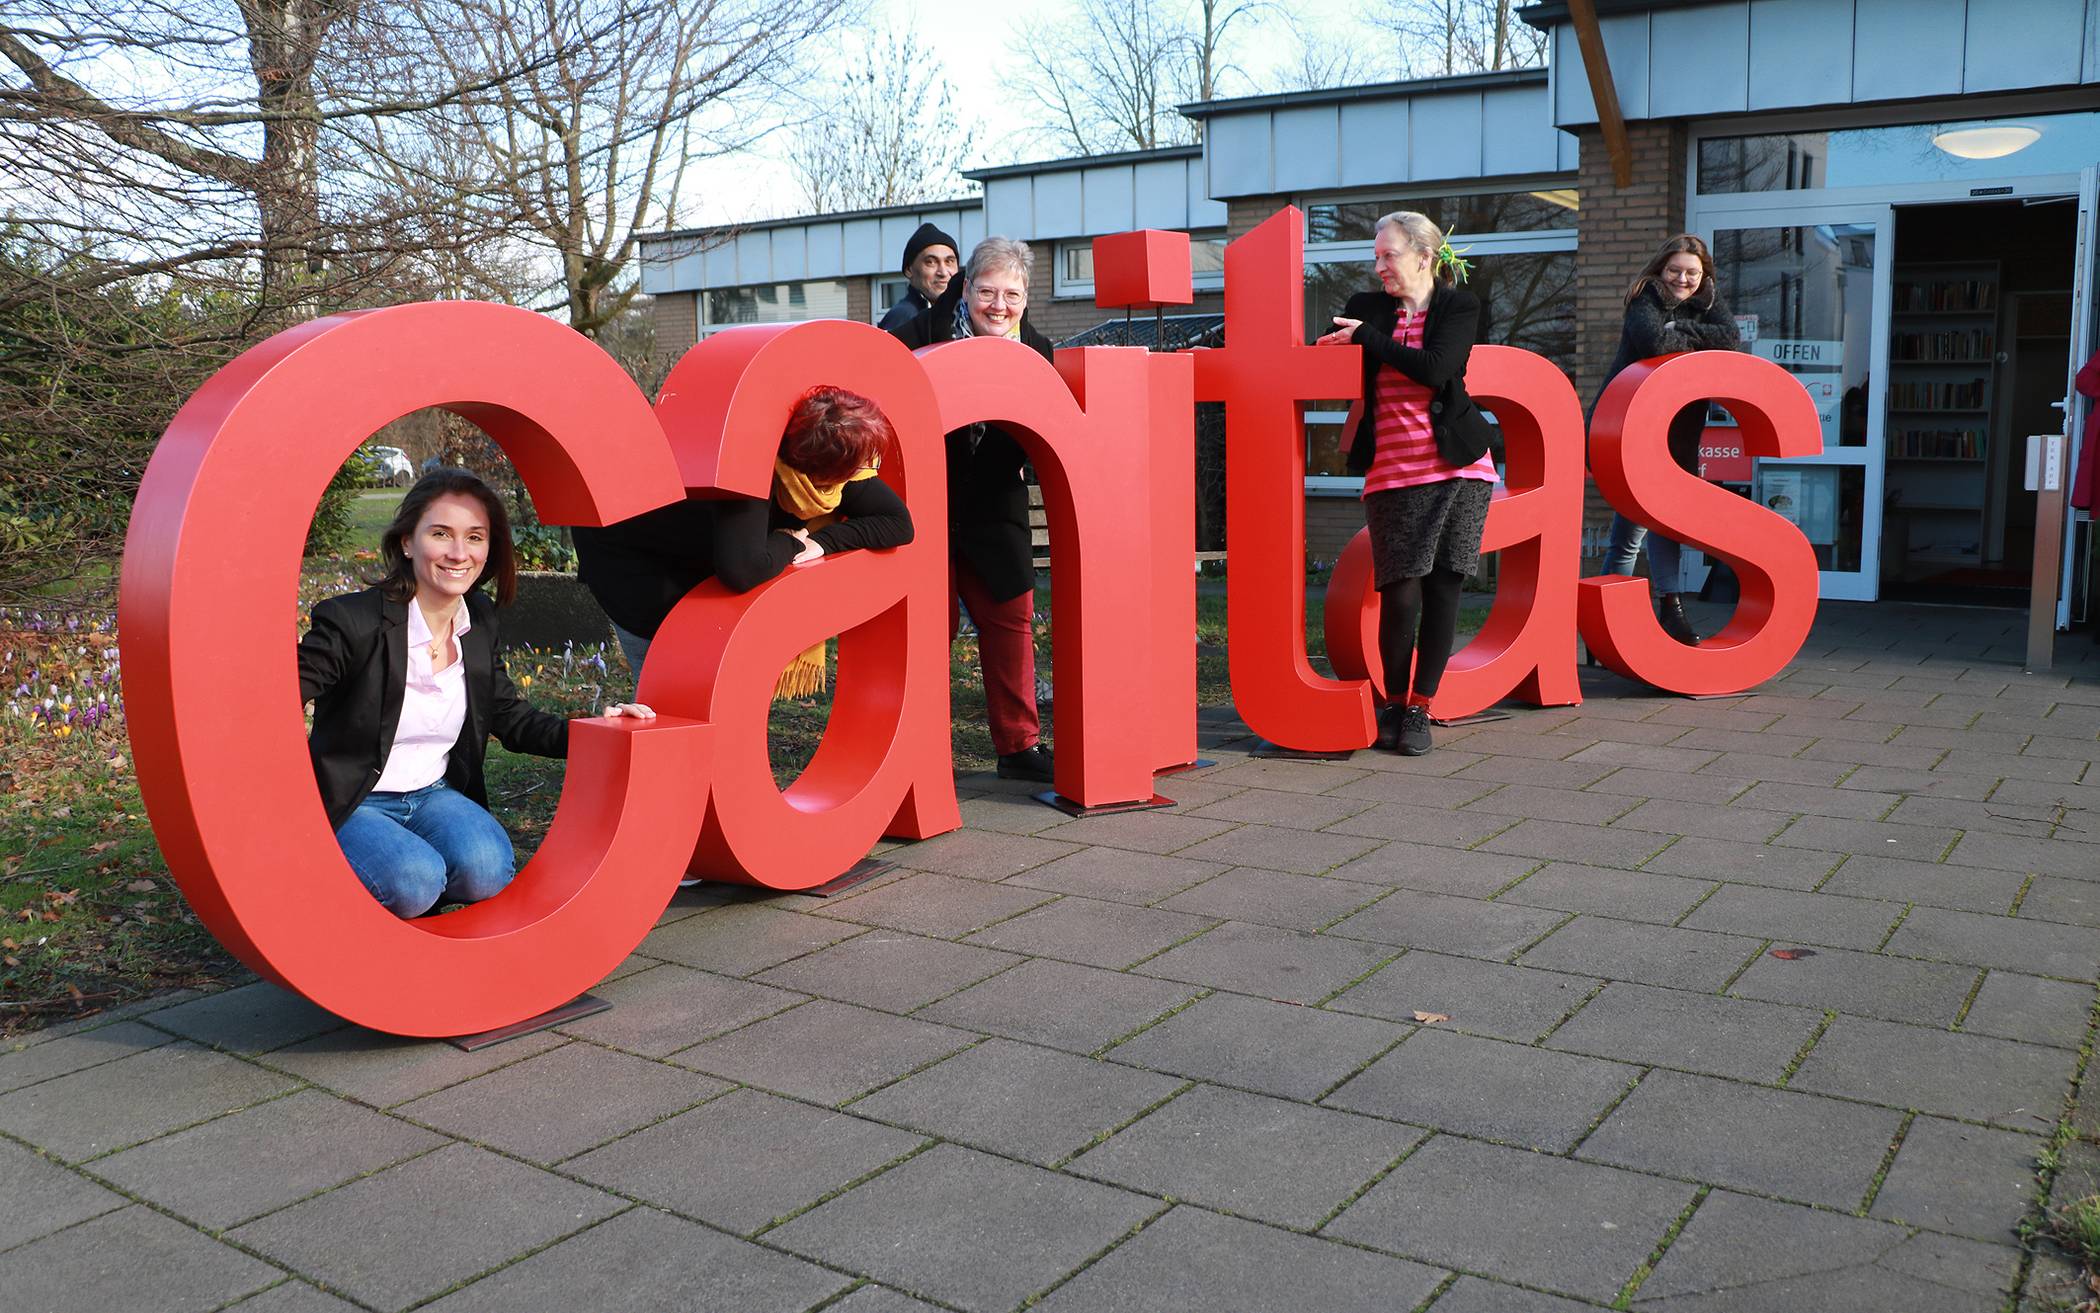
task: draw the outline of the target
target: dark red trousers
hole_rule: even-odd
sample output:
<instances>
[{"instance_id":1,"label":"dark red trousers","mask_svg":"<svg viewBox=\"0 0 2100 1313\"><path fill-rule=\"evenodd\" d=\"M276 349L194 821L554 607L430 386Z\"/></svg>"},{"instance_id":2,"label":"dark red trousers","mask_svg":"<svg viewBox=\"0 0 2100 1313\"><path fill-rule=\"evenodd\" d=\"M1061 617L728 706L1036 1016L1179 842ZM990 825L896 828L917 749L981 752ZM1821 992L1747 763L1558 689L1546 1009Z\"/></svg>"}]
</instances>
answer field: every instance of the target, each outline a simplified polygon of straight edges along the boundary
<instances>
[{"instance_id":1,"label":"dark red trousers","mask_svg":"<svg viewBox=\"0 0 2100 1313\"><path fill-rule=\"evenodd\" d=\"M1032 589L1002 602L992 599L979 578L963 563L951 558L950 622L952 639L959 627L960 606L966 606L978 631L980 668L986 693L988 727L995 752L1003 756L1033 747L1040 739L1040 720L1036 700Z\"/></svg>"}]
</instances>

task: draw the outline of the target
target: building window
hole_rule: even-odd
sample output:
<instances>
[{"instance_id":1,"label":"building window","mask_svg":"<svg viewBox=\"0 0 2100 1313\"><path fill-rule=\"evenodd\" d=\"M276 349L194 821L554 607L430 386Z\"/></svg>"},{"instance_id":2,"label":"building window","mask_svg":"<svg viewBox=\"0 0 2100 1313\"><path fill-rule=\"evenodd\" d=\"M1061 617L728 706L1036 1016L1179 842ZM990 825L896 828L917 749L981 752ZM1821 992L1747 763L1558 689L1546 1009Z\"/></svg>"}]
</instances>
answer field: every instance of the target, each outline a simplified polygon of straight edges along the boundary
<instances>
[{"instance_id":1,"label":"building window","mask_svg":"<svg viewBox=\"0 0 2100 1313\"><path fill-rule=\"evenodd\" d=\"M903 277L878 278L874 283L871 299L871 322L879 324L891 308L905 299L910 289L909 281Z\"/></svg>"},{"instance_id":2,"label":"building window","mask_svg":"<svg viewBox=\"0 0 2100 1313\"><path fill-rule=\"evenodd\" d=\"M1054 295L1061 298L1091 298L1095 291L1092 241L1088 240L1059 242L1054 267ZM1193 288L1197 291L1217 291L1223 288L1226 238L1222 232L1191 233L1191 267Z\"/></svg>"},{"instance_id":3,"label":"building window","mask_svg":"<svg viewBox=\"0 0 2100 1313\"><path fill-rule=\"evenodd\" d=\"M706 290L702 297L702 328L715 328L744 324L779 323L846 316L847 306L846 284L841 281L813 281Z\"/></svg>"},{"instance_id":4,"label":"building window","mask_svg":"<svg viewBox=\"0 0 2100 1313\"><path fill-rule=\"evenodd\" d=\"M2100 112L2075 113L1755 135L1702 137L1695 150L1696 189L1702 195L1750 194L1836 188L1885 187L1958 180L2073 175L2092 162L2095 141L2100 139Z\"/></svg>"},{"instance_id":5,"label":"building window","mask_svg":"<svg viewBox=\"0 0 2100 1313\"><path fill-rule=\"evenodd\" d=\"M1446 232L1454 235L1571 230L1575 227L1580 198L1573 187L1439 197L1395 197L1308 204L1307 209L1307 245L1373 241L1377 219L1397 210L1411 210L1422 213Z\"/></svg>"}]
</instances>

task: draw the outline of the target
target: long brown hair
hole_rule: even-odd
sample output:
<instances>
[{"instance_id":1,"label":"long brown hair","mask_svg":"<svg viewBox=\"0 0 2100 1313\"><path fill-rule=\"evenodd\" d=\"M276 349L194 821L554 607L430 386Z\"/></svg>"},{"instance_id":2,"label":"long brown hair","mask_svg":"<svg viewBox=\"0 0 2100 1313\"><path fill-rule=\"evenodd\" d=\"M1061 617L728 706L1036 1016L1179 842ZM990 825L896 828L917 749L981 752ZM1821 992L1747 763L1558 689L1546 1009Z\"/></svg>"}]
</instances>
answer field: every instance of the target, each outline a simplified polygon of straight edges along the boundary
<instances>
[{"instance_id":1,"label":"long brown hair","mask_svg":"<svg viewBox=\"0 0 2100 1313\"><path fill-rule=\"evenodd\" d=\"M406 493L394 517L383 532L379 546L384 570L366 579L392 601L407 602L415 596L417 579L401 543L416 532L425 511L437 498L448 495L471 496L480 502L489 518L489 551L483 570L474 583L476 587L492 587L498 606L509 605L516 593L516 561L507 514L500 496L478 475L460 468L439 468L423 475Z\"/></svg>"},{"instance_id":2,"label":"long brown hair","mask_svg":"<svg viewBox=\"0 0 2100 1313\"><path fill-rule=\"evenodd\" d=\"M1661 272L1671 256L1680 253L1692 253L1698 258L1702 272L1702 280L1691 296L1705 296L1709 305L1716 292L1714 265L1710 249L1705 241L1695 234L1681 233L1667 240L1633 280L1626 295L1625 303L1630 306L1647 287L1658 286Z\"/></svg>"}]
</instances>

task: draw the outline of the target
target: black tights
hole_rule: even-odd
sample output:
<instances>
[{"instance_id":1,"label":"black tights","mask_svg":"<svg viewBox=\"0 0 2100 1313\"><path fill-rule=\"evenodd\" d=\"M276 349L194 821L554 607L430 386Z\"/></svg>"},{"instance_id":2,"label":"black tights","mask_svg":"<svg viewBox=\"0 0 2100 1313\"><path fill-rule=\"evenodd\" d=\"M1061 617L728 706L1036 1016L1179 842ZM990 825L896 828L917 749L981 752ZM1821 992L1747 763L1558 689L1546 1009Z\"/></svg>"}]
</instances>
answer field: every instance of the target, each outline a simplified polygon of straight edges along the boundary
<instances>
[{"instance_id":1,"label":"black tights","mask_svg":"<svg viewBox=\"0 0 2100 1313\"><path fill-rule=\"evenodd\" d=\"M1410 691L1425 697L1435 694L1453 649L1462 575L1452 570L1434 569L1428 576L1402 579L1380 589L1379 646L1389 703L1404 704ZM1410 662L1415 666L1410 687Z\"/></svg>"}]
</instances>

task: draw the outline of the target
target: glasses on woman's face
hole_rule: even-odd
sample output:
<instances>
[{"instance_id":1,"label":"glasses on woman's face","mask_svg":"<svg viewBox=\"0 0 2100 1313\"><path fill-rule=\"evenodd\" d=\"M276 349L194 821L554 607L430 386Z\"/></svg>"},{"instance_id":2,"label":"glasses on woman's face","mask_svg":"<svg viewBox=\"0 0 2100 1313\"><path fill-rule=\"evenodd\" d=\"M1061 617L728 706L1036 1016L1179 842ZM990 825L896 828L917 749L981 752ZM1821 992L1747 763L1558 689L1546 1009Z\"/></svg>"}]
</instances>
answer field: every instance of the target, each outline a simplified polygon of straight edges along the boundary
<instances>
[{"instance_id":1,"label":"glasses on woman's face","mask_svg":"<svg viewBox=\"0 0 2100 1313\"><path fill-rule=\"evenodd\" d=\"M979 305L988 308L1002 304L1017 309L1025 306L1027 299L1026 290L1006 290L984 287L972 287L971 292L972 299Z\"/></svg>"},{"instance_id":2,"label":"glasses on woman's face","mask_svg":"<svg viewBox=\"0 0 2100 1313\"><path fill-rule=\"evenodd\" d=\"M1667 282L1695 286L1703 280L1703 270L1696 268L1690 269L1666 268L1660 272L1662 279Z\"/></svg>"}]
</instances>

